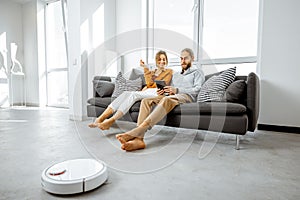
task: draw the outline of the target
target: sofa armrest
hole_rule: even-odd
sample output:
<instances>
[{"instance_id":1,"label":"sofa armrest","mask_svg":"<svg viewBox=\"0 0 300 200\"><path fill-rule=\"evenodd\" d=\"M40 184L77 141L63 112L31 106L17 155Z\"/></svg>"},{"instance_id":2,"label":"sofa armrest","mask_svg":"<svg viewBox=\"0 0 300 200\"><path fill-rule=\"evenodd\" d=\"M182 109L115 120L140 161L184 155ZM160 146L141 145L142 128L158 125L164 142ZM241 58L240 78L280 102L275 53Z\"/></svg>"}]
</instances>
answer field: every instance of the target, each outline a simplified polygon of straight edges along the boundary
<instances>
[{"instance_id":1,"label":"sofa armrest","mask_svg":"<svg viewBox=\"0 0 300 200\"><path fill-rule=\"evenodd\" d=\"M260 88L259 78L255 73L251 72L248 76L247 81L247 106L248 124L248 131L254 131L256 128L259 114Z\"/></svg>"},{"instance_id":2,"label":"sofa armrest","mask_svg":"<svg viewBox=\"0 0 300 200\"><path fill-rule=\"evenodd\" d=\"M97 86L98 82L96 81L103 81L112 82L112 81L111 77L105 76L95 76L93 79L93 97L100 97L96 91Z\"/></svg>"}]
</instances>

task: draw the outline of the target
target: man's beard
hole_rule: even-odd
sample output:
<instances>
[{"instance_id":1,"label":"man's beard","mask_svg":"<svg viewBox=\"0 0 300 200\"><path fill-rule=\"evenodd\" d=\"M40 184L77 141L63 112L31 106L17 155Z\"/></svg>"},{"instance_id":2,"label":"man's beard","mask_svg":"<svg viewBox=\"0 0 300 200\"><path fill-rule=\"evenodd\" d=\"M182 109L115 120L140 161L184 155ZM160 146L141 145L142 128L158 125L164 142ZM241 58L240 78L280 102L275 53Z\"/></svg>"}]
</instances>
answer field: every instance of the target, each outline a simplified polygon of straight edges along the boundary
<instances>
[{"instance_id":1,"label":"man's beard","mask_svg":"<svg viewBox=\"0 0 300 200\"><path fill-rule=\"evenodd\" d=\"M181 75L182 74L191 67L191 63L187 63L189 64L186 64L186 68L183 69L182 67Z\"/></svg>"}]
</instances>

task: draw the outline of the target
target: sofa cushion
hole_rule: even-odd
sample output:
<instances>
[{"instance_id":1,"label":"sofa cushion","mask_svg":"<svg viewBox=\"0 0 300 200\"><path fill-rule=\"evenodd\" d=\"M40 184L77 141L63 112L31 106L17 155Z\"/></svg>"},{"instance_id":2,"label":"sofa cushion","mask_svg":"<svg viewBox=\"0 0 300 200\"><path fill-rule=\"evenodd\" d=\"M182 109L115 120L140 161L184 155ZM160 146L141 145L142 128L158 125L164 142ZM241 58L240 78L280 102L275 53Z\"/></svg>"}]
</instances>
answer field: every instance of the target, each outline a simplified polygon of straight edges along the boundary
<instances>
[{"instance_id":1,"label":"sofa cushion","mask_svg":"<svg viewBox=\"0 0 300 200\"><path fill-rule=\"evenodd\" d=\"M243 102L243 97L246 92L246 82L243 80L238 80L236 81L235 81L231 84L230 84L226 90L225 95L224 95L222 100L224 101L231 102L236 102L238 103Z\"/></svg>"},{"instance_id":2,"label":"sofa cushion","mask_svg":"<svg viewBox=\"0 0 300 200\"><path fill-rule=\"evenodd\" d=\"M170 114L174 114L181 115L179 114L186 115L197 115L201 114L208 115L212 114L217 115L224 115L226 112L226 115L240 115L245 114L247 109L244 105L236 103L222 102L210 102L202 103L195 102L191 103L187 103L181 104L175 107L170 113Z\"/></svg>"},{"instance_id":3,"label":"sofa cushion","mask_svg":"<svg viewBox=\"0 0 300 200\"><path fill-rule=\"evenodd\" d=\"M133 68L131 71L129 78L129 80L134 80L140 78L142 79L142 85L146 85L145 77L144 76L144 72L142 68L141 69L137 68Z\"/></svg>"},{"instance_id":4,"label":"sofa cushion","mask_svg":"<svg viewBox=\"0 0 300 200\"><path fill-rule=\"evenodd\" d=\"M136 101L138 102L135 102L131 108L130 107L130 112L139 112L141 101Z\"/></svg>"},{"instance_id":5,"label":"sofa cushion","mask_svg":"<svg viewBox=\"0 0 300 200\"><path fill-rule=\"evenodd\" d=\"M111 82L99 80L93 80L93 82L94 88L97 93L99 97L110 97L112 94L114 90L115 84Z\"/></svg>"},{"instance_id":6,"label":"sofa cushion","mask_svg":"<svg viewBox=\"0 0 300 200\"><path fill-rule=\"evenodd\" d=\"M174 114L181 115L179 114L190 115L197 115L202 114L209 115L213 113L217 115L222 115L226 112L226 115L240 115L246 113L246 108L244 105L236 103L224 102L208 102L202 103L195 102L191 103L187 103L181 104L175 107L170 113L170 114ZM88 99L88 103L92 105L98 106L100 107L105 108L116 98L106 97L102 98L99 97ZM139 112L140 105L141 101L138 101L130 108L130 112Z\"/></svg>"},{"instance_id":7,"label":"sofa cushion","mask_svg":"<svg viewBox=\"0 0 300 200\"><path fill-rule=\"evenodd\" d=\"M220 74L216 76L213 76L206 81L201 88L199 93L198 95L197 102L201 102L218 101L222 101L222 99L225 93L226 88L235 80L236 67L235 67L227 69Z\"/></svg>"},{"instance_id":8,"label":"sofa cushion","mask_svg":"<svg viewBox=\"0 0 300 200\"><path fill-rule=\"evenodd\" d=\"M104 98L99 97L96 97L88 99L88 101L87 102L92 105L98 106L104 108L105 108L116 98L106 97L102 97Z\"/></svg>"},{"instance_id":9,"label":"sofa cushion","mask_svg":"<svg viewBox=\"0 0 300 200\"><path fill-rule=\"evenodd\" d=\"M117 97L125 91L137 91L141 89L142 85L142 79L140 78L133 80L129 80L124 77L123 76L121 72L119 72L116 78L115 83L115 87L114 91L112 95L112 97Z\"/></svg>"}]
</instances>

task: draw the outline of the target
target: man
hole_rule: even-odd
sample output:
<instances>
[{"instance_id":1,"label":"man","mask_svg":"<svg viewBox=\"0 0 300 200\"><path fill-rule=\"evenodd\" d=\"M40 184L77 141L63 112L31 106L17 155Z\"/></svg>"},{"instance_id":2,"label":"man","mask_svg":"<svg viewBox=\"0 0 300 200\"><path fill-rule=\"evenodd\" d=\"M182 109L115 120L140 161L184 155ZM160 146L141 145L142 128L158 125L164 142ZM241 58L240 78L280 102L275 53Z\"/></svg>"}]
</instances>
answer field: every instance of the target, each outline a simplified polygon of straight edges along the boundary
<instances>
[{"instance_id":1,"label":"man","mask_svg":"<svg viewBox=\"0 0 300 200\"><path fill-rule=\"evenodd\" d=\"M204 82L205 78L202 70L191 66L194 59L194 54L192 50L188 48L186 48L181 51L181 65L182 69L181 73L174 73L172 80L172 86L165 86L163 90L158 90L158 96L156 97L143 99L141 103L140 110L138 118L137 127L132 130L125 133L116 135L117 139L121 142L123 150L130 151L146 148L146 145L143 140L146 131L152 127L156 124L162 119L177 105L183 103L189 103L195 101L202 85ZM151 108L157 104L156 108L151 112Z\"/></svg>"}]
</instances>

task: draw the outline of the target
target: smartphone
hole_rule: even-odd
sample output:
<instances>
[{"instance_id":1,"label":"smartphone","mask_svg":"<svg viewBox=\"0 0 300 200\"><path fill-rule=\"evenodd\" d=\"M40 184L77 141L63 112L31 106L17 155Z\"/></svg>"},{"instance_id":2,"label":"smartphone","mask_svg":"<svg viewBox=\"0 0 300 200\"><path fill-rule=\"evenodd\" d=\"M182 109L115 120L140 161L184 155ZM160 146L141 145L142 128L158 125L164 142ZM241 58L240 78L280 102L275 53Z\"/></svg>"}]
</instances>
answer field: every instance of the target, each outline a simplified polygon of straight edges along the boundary
<instances>
[{"instance_id":1,"label":"smartphone","mask_svg":"<svg viewBox=\"0 0 300 200\"><path fill-rule=\"evenodd\" d=\"M161 80L154 80L154 81L156 84L158 89L164 89L164 88L166 85L165 81Z\"/></svg>"}]
</instances>

